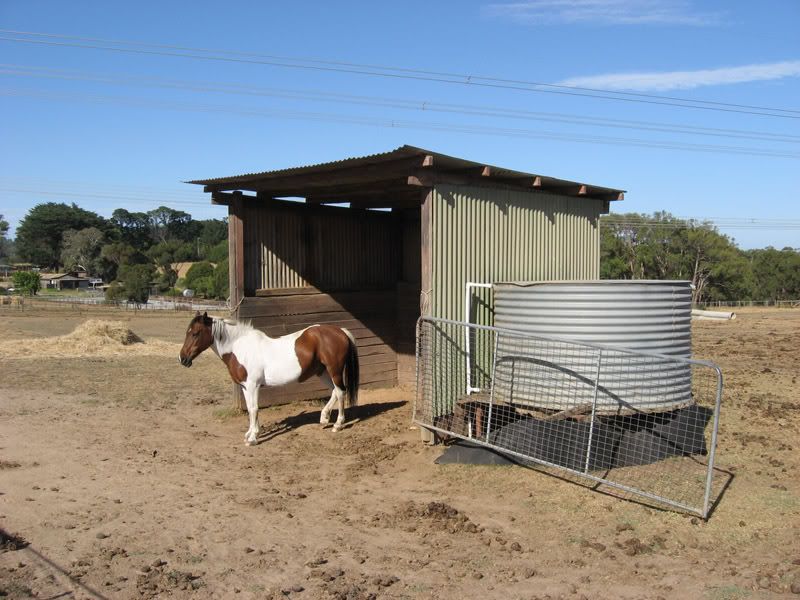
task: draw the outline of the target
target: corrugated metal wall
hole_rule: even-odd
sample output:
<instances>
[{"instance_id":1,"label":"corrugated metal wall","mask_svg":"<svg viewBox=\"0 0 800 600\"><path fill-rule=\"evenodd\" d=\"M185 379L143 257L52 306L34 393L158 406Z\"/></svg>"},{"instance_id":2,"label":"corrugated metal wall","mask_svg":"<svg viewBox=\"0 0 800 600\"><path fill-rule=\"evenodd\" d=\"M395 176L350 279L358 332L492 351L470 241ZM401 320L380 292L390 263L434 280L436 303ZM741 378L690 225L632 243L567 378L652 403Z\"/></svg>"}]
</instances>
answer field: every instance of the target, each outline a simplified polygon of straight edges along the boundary
<instances>
[{"instance_id":1,"label":"corrugated metal wall","mask_svg":"<svg viewBox=\"0 0 800 600\"><path fill-rule=\"evenodd\" d=\"M430 315L457 320L465 319L465 285L467 281L477 282L599 279L599 216L604 204L600 201L490 187L441 185L434 188L432 212L432 264L430 302ZM472 360L471 385L483 390L491 380L493 338L490 333L472 331L471 336ZM493 325L493 298L491 289L478 289L473 291L471 322L487 325ZM439 390L441 397L453 397L464 392L466 384L465 340L458 340L451 350L462 354L461 360L450 362L454 371L447 380L460 388L456 390ZM450 412L453 407L438 407L442 414Z\"/></svg>"},{"instance_id":2,"label":"corrugated metal wall","mask_svg":"<svg viewBox=\"0 0 800 600\"><path fill-rule=\"evenodd\" d=\"M248 295L259 289L314 287L327 290L357 289L362 287L391 288L396 284L401 264L398 227L391 214L375 211L353 211L349 209L330 207L309 207L303 204L292 205L288 202L274 201L244 206L244 238L245 290Z\"/></svg>"},{"instance_id":3,"label":"corrugated metal wall","mask_svg":"<svg viewBox=\"0 0 800 600\"><path fill-rule=\"evenodd\" d=\"M690 281L602 280L583 282L555 282L528 284L500 283L494 289L496 326L547 336L686 358L691 357L691 285ZM603 356L596 409L599 413L624 414L634 409L649 412L668 411L692 402L692 369L686 362L606 351ZM565 410L577 405L573 390L564 388L552 372L533 362L516 362L511 360L506 368L517 371L513 378L506 378L516 390L515 397L521 402L528 402L534 406ZM583 360L593 353L580 346L561 346L558 351L559 363L580 374L585 381L594 381L597 366L594 359ZM512 357L519 354L520 339L505 335L498 343L498 365L503 356ZM531 344L532 357L537 352L547 353L546 344ZM584 387L583 392L590 392L592 387Z\"/></svg>"},{"instance_id":4,"label":"corrugated metal wall","mask_svg":"<svg viewBox=\"0 0 800 600\"><path fill-rule=\"evenodd\" d=\"M598 221L603 205L601 201L506 189L471 186L441 186L434 189L432 217L432 274L431 315L458 320L464 320L465 282L527 281L599 279L599 234ZM491 295L487 293L473 316L474 322L491 325Z\"/></svg>"}]
</instances>

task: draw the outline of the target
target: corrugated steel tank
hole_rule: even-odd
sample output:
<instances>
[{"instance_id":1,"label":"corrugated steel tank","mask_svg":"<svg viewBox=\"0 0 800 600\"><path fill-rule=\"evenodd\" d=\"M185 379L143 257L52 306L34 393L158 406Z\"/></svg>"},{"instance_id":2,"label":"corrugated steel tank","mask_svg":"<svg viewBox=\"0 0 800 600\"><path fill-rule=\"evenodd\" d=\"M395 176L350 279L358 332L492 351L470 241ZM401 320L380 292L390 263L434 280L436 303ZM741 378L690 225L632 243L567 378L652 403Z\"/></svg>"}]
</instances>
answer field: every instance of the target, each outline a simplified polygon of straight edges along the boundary
<instances>
[{"instance_id":1,"label":"corrugated steel tank","mask_svg":"<svg viewBox=\"0 0 800 600\"><path fill-rule=\"evenodd\" d=\"M691 283L685 281L616 280L597 280L525 283L510 282L494 284L494 326L547 336L685 358L691 357ZM654 412L670 410L691 403L691 368L689 364L654 358L629 358L621 353L611 353L601 369L598 411L607 413ZM577 369L579 375L591 381L595 380L596 366L584 362ZM556 397L547 407L562 410L573 407L574 400ZM498 346L498 354L514 353L514 342L508 339Z\"/></svg>"}]
</instances>

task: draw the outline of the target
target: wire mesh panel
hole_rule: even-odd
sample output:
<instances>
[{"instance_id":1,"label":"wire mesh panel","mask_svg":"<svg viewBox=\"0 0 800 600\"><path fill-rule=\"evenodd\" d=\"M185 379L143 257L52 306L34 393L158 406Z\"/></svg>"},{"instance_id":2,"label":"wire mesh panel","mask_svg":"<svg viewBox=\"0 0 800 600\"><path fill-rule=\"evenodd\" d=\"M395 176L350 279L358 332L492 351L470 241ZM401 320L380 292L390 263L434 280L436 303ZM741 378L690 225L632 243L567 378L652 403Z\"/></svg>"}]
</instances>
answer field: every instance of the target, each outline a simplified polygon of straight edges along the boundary
<instances>
[{"instance_id":1,"label":"wire mesh panel","mask_svg":"<svg viewBox=\"0 0 800 600\"><path fill-rule=\"evenodd\" d=\"M414 421L442 435L465 439L503 453L522 464L542 466L707 517L714 486L713 463L722 387L721 372L713 363L580 343L510 330L426 317L418 321L417 380ZM652 394L683 399L653 410ZM473 393L466 394L466 364L476 371L472 373ZM470 353L488 358L467 361L466 338L470 338Z\"/></svg>"}]
</instances>

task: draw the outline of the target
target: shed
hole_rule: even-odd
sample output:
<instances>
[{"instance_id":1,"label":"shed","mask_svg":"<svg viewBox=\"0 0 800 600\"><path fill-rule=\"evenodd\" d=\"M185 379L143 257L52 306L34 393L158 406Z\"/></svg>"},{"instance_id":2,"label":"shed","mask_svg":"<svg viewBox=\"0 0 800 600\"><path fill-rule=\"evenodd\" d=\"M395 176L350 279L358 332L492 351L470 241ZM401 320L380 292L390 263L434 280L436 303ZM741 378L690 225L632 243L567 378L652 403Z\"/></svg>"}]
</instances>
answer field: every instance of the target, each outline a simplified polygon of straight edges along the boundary
<instances>
[{"instance_id":1,"label":"shed","mask_svg":"<svg viewBox=\"0 0 800 600\"><path fill-rule=\"evenodd\" d=\"M507 169L406 145L386 153L288 169L192 181L203 186L213 203L228 206L229 222L230 300L237 318L251 319L256 327L275 337L317 323L330 323L349 328L358 339L362 386L414 385L415 323L420 314L463 320L465 284L470 281L598 279L599 275L599 216L608 212L610 201L624 199L622 190ZM326 396L327 392L317 380L262 392L260 405ZM490 322L491 305L485 305L476 321Z\"/></svg>"}]
</instances>

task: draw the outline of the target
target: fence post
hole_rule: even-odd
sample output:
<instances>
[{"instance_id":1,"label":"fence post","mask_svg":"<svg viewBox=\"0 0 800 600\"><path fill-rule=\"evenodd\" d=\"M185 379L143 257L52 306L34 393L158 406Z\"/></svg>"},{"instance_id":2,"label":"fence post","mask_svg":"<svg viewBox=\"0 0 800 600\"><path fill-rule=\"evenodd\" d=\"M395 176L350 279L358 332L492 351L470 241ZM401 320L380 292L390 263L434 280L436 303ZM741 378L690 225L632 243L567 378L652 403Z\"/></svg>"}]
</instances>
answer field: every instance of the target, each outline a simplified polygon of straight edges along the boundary
<instances>
[{"instance_id":1,"label":"fence post","mask_svg":"<svg viewBox=\"0 0 800 600\"><path fill-rule=\"evenodd\" d=\"M490 384L491 388L489 405L486 423L486 442L489 443L489 439L494 402L495 388L495 379L498 350L497 352L500 333L496 331L494 334L493 363L492 367Z\"/></svg>"},{"instance_id":2,"label":"fence post","mask_svg":"<svg viewBox=\"0 0 800 600\"><path fill-rule=\"evenodd\" d=\"M598 351L594 390L593 395L592 408L588 438L584 471L584 473L588 473L590 464L593 433L596 415L596 409L602 358L603 351L600 349Z\"/></svg>"}]
</instances>

